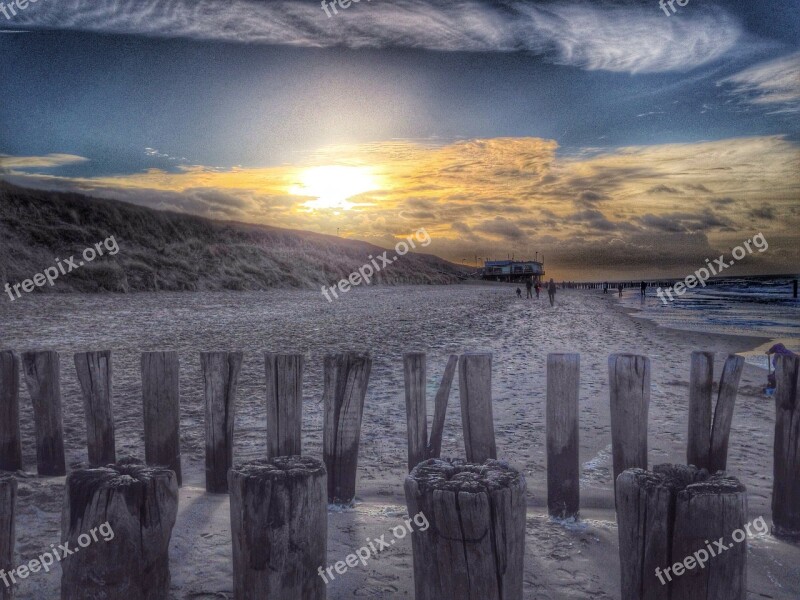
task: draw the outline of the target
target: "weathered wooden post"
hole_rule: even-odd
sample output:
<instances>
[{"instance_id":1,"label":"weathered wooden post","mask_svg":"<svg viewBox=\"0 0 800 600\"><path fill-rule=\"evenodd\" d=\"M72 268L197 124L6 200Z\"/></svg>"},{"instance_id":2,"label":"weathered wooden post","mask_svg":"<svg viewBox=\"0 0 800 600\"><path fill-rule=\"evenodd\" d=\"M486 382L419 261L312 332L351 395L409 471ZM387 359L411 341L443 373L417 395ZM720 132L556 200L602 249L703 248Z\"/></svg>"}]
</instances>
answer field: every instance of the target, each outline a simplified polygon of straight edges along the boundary
<instances>
[{"instance_id":1,"label":"weathered wooden post","mask_svg":"<svg viewBox=\"0 0 800 600\"><path fill-rule=\"evenodd\" d=\"M144 352L141 359L142 383L144 414L145 458L148 465L158 465L167 467L175 472L179 487L182 482L180 443L179 359L177 352Z\"/></svg>"},{"instance_id":2,"label":"weathered wooden post","mask_svg":"<svg viewBox=\"0 0 800 600\"><path fill-rule=\"evenodd\" d=\"M459 362L459 388L463 430L467 462L472 463L481 463L488 459L497 459L497 454L493 418L491 385L492 353L466 353L461 355Z\"/></svg>"},{"instance_id":3,"label":"weathered wooden post","mask_svg":"<svg viewBox=\"0 0 800 600\"><path fill-rule=\"evenodd\" d=\"M36 433L36 443L38 474L45 476L61 476L66 474L63 432L60 380L60 362L58 353L54 351L36 351L23 353L23 363L26 383L32 400Z\"/></svg>"},{"instance_id":4,"label":"weathered wooden post","mask_svg":"<svg viewBox=\"0 0 800 600\"><path fill-rule=\"evenodd\" d=\"M640 469L628 469L618 477L616 493L621 571L621 597L627 600L667 600L674 597L683 600L746 600L747 547L744 527L747 522L747 502L746 489L738 480L723 473L709 475L707 471L684 465L659 465L651 472ZM712 542L725 539L726 551L715 553Z\"/></svg>"},{"instance_id":5,"label":"weathered wooden post","mask_svg":"<svg viewBox=\"0 0 800 600\"><path fill-rule=\"evenodd\" d=\"M417 529L412 535L415 595L416 600L439 600L443 598L472 598L484 600L521 600L523 596L523 572L526 526L526 483L522 474L503 463L490 459L481 464L466 464L461 461L430 459L416 466L404 481L408 515L414 520L418 515L428 529Z\"/></svg>"},{"instance_id":6,"label":"weathered wooden post","mask_svg":"<svg viewBox=\"0 0 800 600\"><path fill-rule=\"evenodd\" d=\"M325 469L321 462L313 458L296 456L282 456L248 463L231 469L229 476L234 583L234 597L243 600L269 599L294 600L324 600L326 596L326 582L319 572L327 563L327 489Z\"/></svg>"},{"instance_id":7,"label":"weathered wooden post","mask_svg":"<svg viewBox=\"0 0 800 600\"><path fill-rule=\"evenodd\" d=\"M549 354L547 364L547 397L546 420L548 460L547 464L548 486L548 509L551 516L559 518L577 518L580 510L579 423L579 411L580 354Z\"/></svg>"},{"instance_id":8,"label":"weathered wooden post","mask_svg":"<svg viewBox=\"0 0 800 600\"><path fill-rule=\"evenodd\" d=\"M268 458L280 456L292 456L302 454L302 418L304 354L288 354L266 353L265 358L267 389L266 405L267 409L267 436Z\"/></svg>"},{"instance_id":9,"label":"weathered wooden post","mask_svg":"<svg viewBox=\"0 0 800 600\"><path fill-rule=\"evenodd\" d=\"M776 419L774 445L774 478L772 503L773 529L774 535L795 539L800 538L800 402L798 395L800 368L800 358L796 356L778 356L776 364Z\"/></svg>"},{"instance_id":10,"label":"weathered wooden post","mask_svg":"<svg viewBox=\"0 0 800 600\"><path fill-rule=\"evenodd\" d=\"M115 426L113 416L113 396L111 351L76 353L74 357L77 374L82 391L87 428L87 442L89 463L93 466L101 466L116 462L115 437Z\"/></svg>"},{"instance_id":11,"label":"weathered wooden post","mask_svg":"<svg viewBox=\"0 0 800 600\"><path fill-rule=\"evenodd\" d=\"M687 463L713 472L726 469L731 426L739 382L744 366L744 358L732 354L727 358L720 380L719 389L716 401L712 400L714 354L707 352L693 352L691 362L689 406L689 424L687 454Z\"/></svg>"},{"instance_id":12,"label":"weathered wooden post","mask_svg":"<svg viewBox=\"0 0 800 600\"><path fill-rule=\"evenodd\" d=\"M364 403L372 365L372 360L369 355L349 352L325 356L324 369L324 392L323 397L325 413L323 439L323 448L324 460L327 473L328 497L329 503L350 504L355 496L359 446Z\"/></svg>"},{"instance_id":13,"label":"weathered wooden post","mask_svg":"<svg viewBox=\"0 0 800 600\"><path fill-rule=\"evenodd\" d=\"M650 358L629 354L612 354L609 359L610 412L612 436L613 472L615 483L620 473L630 468L648 468L648 441L647 437L650 396Z\"/></svg>"},{"instance_id":14,"label":"weathered wooden post","mask_svg":"<svg viewBox=\"0 0 800 600\"><path fill-rule=\"evenodd\" d=\"M150 467L128 461L119 464L74 471L67 477L62 518L62 539L74 553L62 561L61 600L152 600L168 598L170 589L169 544L178 509L178 486L174 472L162 467Z\"/></svg>"},{"instance_id":15,"label":"weathered wooden post","mask_svg":"<svg viewBox=\"0 0 800 600\"><path fill-rule=\"evenodd\" d=\"M23 469L22 460L19 421L19 359L16 353L9 351L2 351L0 355L0 470L7 471L16 471Z\"/></svg>"},{"instance_id":16,"label":"weathered wooden post","mask_svg":"<svg viewBox=\"0 0 800 600\"><path fill-rule=\"evenodd\" d=\"M243 358L242 352L201 352L201 368L203 373L205 408L205 460L206 490L210 493L228 493L228 481L227 474L233 463L233 450L236 394L239 374Z\"/></svg>"},{"instance_id":17,"label":"weathered wooden post","mask_svg":"<svg viewBox=\"0 0 800 600\"><path fill-rule=\"evenodd\" d=\"M403 358L404 366L405 399L406 405L408 449L408 468L409 472L418 464L427 458L427 451L428 441L427 437L426 370L426 355L422 353L406 353Z\"/></svg>"},{"instance_id":18,"label":"weathered wooden post","mask_svg":"<svg viewBox=\"0 0 800 600\"><path fill-rule=\"evenodd\" d=\"M439 458L441 453L441 447L443 439L443 433L448 403L452 384L458 363L458 355L450 355L439 387L435 399L435 405L432 425L427 454L427 458Z\"/></svg>"},{"instance_id":19,"label":"weathered wooden post","mask_svg":"<svg viewBox=\"0 0 800 600\"><path fill-rule=\"evenodd\" d=\"M16 478L9 472L0 473L0 567L4 574L15 568L14 559L14 553L16 537L15 518L17 487ZM14 586L2 584L0 588L0 600L12 600L14 596Z\"/></svg>"}]
</instances>

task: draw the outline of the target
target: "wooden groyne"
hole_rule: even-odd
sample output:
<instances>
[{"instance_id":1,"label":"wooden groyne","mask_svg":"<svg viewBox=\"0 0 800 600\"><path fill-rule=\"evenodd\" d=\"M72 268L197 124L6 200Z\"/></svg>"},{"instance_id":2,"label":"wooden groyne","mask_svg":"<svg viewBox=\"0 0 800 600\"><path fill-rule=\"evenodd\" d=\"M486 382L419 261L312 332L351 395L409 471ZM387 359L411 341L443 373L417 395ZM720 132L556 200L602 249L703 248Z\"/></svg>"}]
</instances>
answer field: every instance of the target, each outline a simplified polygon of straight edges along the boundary
<instances>
[{"instance_id":1,"label":"wooden groyne","mask_svg":"<svg viewBox=\"0 0 800 600\"><path fill-rule=\"evenodd\" d=\"M324 444L322 457L302 456L303 355L267 353L265 357L267 449L262 459L235 467L232 450L237 385L242 353L202 353L200 357L204 382L207 492L232 494L231 511L236 598L249 599L280 590L284 600L326 597L316 569L324 566L327 535L326 503L350 504L356 495L361 423L372 366L370 355L348 352L324 358ZM497 447L492 410L492 354L475 352L449 357L436 394L432 428L428 431L426 354L409 352L403 358L409 473L404 484L409 515L423 511L431 527L413 535L415 589L418 600L443 597L477 597L500 600L522 600L527 495L524 474L500 459L514 449ZM708 600L715 597L741 599L746 570L746 542L712 567L722 579L713 584L689 577L665 588L650 566L668 566L691 548L697 535L724 537L746 517L746 489L726 469L733 412L743 361L734 355L726 360L714 399L714 355L695 351L689 361L687 465L649 466L647 442L651 365L647 356L611 354L608 373L616 507L619 527L623 597L630 599L666 598L666 591L687 600ZM61 598L89 598L156 597L169 581L168 546L177 506L180 477L180 421L179 358L176 352L143 353L141 364L146 465L117 459L114 437L112 352L77 353L74 359L84 401L90 468L70 472L65 500L64 539L80 536L83 527L108 519L119 547L85 554L80 567L64 569ZM0 424L0 463L12 471L20 468L19 371L23 369L34 411L37 460L40 477L65 474L58 352L0 353L0 414L10 416ZM554 354L547 356L546 432L548 513L560 519L579 519L580 355ZM777 373L773 532L779 536L800 537L800 406L797 395L800 358L780 357ZM0 560L9 567L13 559L16 488L14 473L0 473ZM440 459L447 405L456 371L458 375L464 456ZM142 567L158 571L158 577L137 589ZM134 547L152 563L144 567L123 548ZM647 513L646 527L638 518Z\"/></svg>"}]
</instances>

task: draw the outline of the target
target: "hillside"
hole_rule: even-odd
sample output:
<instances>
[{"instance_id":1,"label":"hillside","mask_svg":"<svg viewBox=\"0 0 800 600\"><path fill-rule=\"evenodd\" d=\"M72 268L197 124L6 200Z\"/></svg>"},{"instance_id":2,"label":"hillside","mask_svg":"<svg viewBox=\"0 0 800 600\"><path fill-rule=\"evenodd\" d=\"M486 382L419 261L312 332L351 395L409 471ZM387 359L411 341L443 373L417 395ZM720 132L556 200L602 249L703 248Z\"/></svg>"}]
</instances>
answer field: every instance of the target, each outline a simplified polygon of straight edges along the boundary
<instances>
[{"instance_id":1,"label":"hillside","mask_svg":"<svg viewBox=\"0 0 800 600\"><path fill-rule=\"evenodd\" d=\"M58 278L54 286L45 285L36 292L102 292L228 290L258 290L274 287L315 287L334 284L365 264L369 255L377 256L385 250L367 243L307 232L213 220L182 214L154 210L113 200L98 199L76 194L25 189L0 181L0 284L21 282L54 265L56 258L78 257L84 249L113 236L120 249L114 256L103 256ZM407 254L376 275L373 282L383 284L426 284L455 282L463 271L460 267L431 255Z\"/></svg>"}]
</instances>

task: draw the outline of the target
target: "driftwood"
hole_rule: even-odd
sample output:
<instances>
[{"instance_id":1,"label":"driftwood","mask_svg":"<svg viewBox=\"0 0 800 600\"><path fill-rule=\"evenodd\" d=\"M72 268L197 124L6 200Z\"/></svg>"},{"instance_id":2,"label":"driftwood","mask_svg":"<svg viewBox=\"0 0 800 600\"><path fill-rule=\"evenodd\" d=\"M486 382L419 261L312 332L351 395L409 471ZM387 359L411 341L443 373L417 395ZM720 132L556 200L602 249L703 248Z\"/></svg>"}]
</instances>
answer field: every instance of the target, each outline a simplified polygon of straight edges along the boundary
<instances>
[{"instance_id":1,"label":"driftwood","mask_svg":"<svg viewBox=\"0 0 800 600\"><path fill-rule=\"evenodd\" d=\"M98 468L74 471L67 477L62 522L62 539L74 553L62 561L61 600L162 600L169 597L170 579L168 552L171 534L176 519L178 506L178 486L174 472L161 467L150 467L130 462Z\"/></svg>"},{"instance_id":2,"label":"driftwood","mask_svg":"<svg viewBox=\"0 0 800 600\"><path fill-rule=\"evenodd\" d=\"M318 572L327 562L327 489L325 468L320 461L309 457L291 456L257 461L232 468L229 474L234 583L234 597L243 600L271 599L290 600L323 600L326 596L326 583Z\"/></svg>"},{"instance_id":3,"label":"driftwood","mask_svg":"<svg viewBox=\"0 0 800 600\"><path fill-rule=\"evenodd\" d=\"M167 467L175 472L178 484L182 484L180 442L179 360L177 352L147 352L142 354L141 363L144 416L145 457L148 465Z\"/></svg>"},{"instance_id":4,"label":"driftwood","mask_svg":"<svg viewBox=\"0 0 800 600\"><path fill-rule=\"evenodd\" d=\"M639 468L646 469L648 465L648 441L647 436L650 395L650 358L628 354L612 354L609 359L610 412L612 436L613 470L615 484L620 473L631 468Z\"/></svg>"},{"instance_id":5,"label":"driftwood","mask_svg":"<svg viewBox=\"0 0 800 600\"><path fill-rule=\"evenodd\" d=\"M351 503L355 496L359 446L364 403L373 360L367 355L350 352L326 356L324 364L324 390L323 399L325 413L323 439L323 454L327 473L328 499L330 503L345 504Z\"/></svg>"},{"instance_id":6,"label":"driftwood","mask_svg":"<svg viewBox=\"0 0 800 600\"><path fill-rule=\"evenodd\" d=\"M23 363L26 383L32 400L36 435L36 445L38 474L45 476L62 476L66 474L64 446L60 382L60 362L58 353L54 351L43 351L41 352L27 352L23 354Z\"/></svg>"},{"instance_id":7,"label":"driftwood","mask_svg":"<svg viewBox=\"0 0 800 600\"><path fill-rule=\"evenodd\" d=\"M488 600L521 600L523 596L523 575L526 523L526 486L523 474L498 461L488 460L481 465L431 459L416 466L405 479L405 491L409 517L414 518L421 513L429 524L426 530L418 529L412 535L415 595L416 600L440 600L444 598L458 598Z\"/></svg>"},{"instance_id":8,"label":"driftwood","mask_svg":"<svg viewBox=\"0 0 800 600\"><path fill-rule=\"evenodd\" d=\"M205 415L205 462L206 490L210 493L228 493L227 473L233 463L233 453L235 406L238 378L243 358L243 353L210 352L201 354L201 366L204 383Z\"/></svg>"},{"instance_id":9,"label":"driftwood","mask_svg":"<svg viewBox=\"0 0 800 600\"><path fill-rule=\"evenodd\" d=\"M16 535L15 522L15 515L17 488L16 478L11 473L0 473L0 564L4 577L8 578L8 573L15 568L14 555ZM12 600L14 596L14 586L7 578L0 586L0 600Z\"/></svg>"},{"instance_id":10,"label":"driftwood","mask_svg":"<svg viewBox=\"0 0 800 600\"><path fill-rule=\"evenodd\" d=\"M778 356L776 367L776 417L774 447L774 478L772 504L773 528L775 535L800 540L800 400L798 396L800 369L800 357Z\"/></svg>"},{"instance_id":11,"label":"driftwood","mask_svg":"<svg viewBox=\"0 0 800 600\"><path fill-rule=\"evenodd\" d=\"M300 354L286 354L266 353L265 358L266 379L267 435L268 458L280 456L292 456L301 454L301 446L304 356Z\"/></svg>"},{"instance_id":12,"label":"driftwood","mask_svg":"<svg viewBox=\"0 0 800 600\"><path fill-rule=\"evenodd\" d=\"M427 433L426 372L426 355L422 353L406 353L403 358L404 370L405 395L407 422L408 454L408 468L409 472L418 464L427 458L427 448L428 444Z\"/></svg>"},{"instance_id":13,"label":"driftwood","mask_svg":"<svg viewBox=\"0 0 800 600\"><path fill-rule=\"evenodd\" d=\"M486 460L497 458L492 406L491 380L492 368L492 355L488 353L468 353L461 355L459 362L459 388L463 430L467 462L472 463L481 463Z\"/></svg>"},{"instance_id":14,"label":"driftwood","mask_svg":"<svg viewBox=\"0 0 800 600\"><path fill-rule=\"evenodd\" d=\"M87 441L89 464L93 466L101 466L116 462L115 435L115 428L113 416L113 396L111 351L74 354L76 370L82 391L87 428Z\"/></svg>"},{"instance_id":15,"label":"driftwood","mask_svg":"<svg viewBox=\"0 0 800 600\"><path fill-rule=\"evenodd\" d=\"M434 415L428 445L427 458L439 458L441 453L441 448L447 407L449 399L452 384L458 363L458 355L450 355L439 387L435 399Z\"/></svg>"},{"instance_id":16,"label":"driftwood","mask_svg":"<svg viewBox=\"0 0 800 600\"><path fill-rule=\"evenodd\" d=\"M579 424L579 409L580 354L549 354L547 362L547 402L546 413L547 447L548 509L551 516L561 518L577 518L580 509Z\"/></svg>"},{"instance_id":17,"label":"driftwood","mask_svg":"<svg viewBox=\"0 0 800 600\"><path fill-rule=\"evenodd\" d=\"M720 472L710 477L707 471L684 465L658 465L652 473L641 469L629 469L618 477L616 493L621 571L621 596L627 600L667 600L677 598L681 600L746 600L747 545L743 537L737 541L735 531L743 532L747 519L747 500L745 487L734 478ZM713 541L725 538L726 552L714 555Z\"/></svg>"},{"instance_id":18,"label":"driftwood","mask_svg":"<svg viewBox=\"0 0 800 600\"><path fill-rule=\"evenodd\" d=\"M23 468L22 461L19 420L19 374L20 368L18 355L11 351L2 351L0 355L0 471L17 471Z\"/></svg>"}]
</instances>

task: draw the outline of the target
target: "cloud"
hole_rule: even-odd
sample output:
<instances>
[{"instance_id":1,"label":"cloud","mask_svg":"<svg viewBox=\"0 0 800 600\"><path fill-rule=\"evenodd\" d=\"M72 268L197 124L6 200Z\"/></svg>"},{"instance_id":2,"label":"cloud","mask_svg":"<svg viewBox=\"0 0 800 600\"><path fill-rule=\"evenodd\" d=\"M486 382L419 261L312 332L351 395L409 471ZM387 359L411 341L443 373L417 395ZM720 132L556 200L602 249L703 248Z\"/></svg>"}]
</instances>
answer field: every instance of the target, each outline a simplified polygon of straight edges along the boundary
<instances>
[{"instance_id":1,"label":"cloud","mask_svg":"<svg viewBox=\"0 0 800 600\"><path fill-rule=\"evenodd\" d=\"M88 161L89 159L75 155L65 154L50 154L43 156L12 156L0 154L0 172L9 172L14 169L32 169L55 168Z\"/></svg>"},{"instance_id":2,"label":"cloud","mask_svg":"<svg viewBox=\"0 0 800 600\"><path fill-rule=\"evenodd\" d=\"M744 98L746 102L771 109L772 114L785 113L795 113L800 112L800 51L789 55L755 65L719 82L720 85L733 85L732 92Z\"/></svg>"},{"instance_id":3,"label":"cloud","mask_svg":"<svg viewBox=\"0 0 800 600\"><path fill-rule=\"evenodd\" d=\"M61 0L38 4L35 9L19 12L13 27L78 30L105 33L308 47L403 48L468 52L510 52L525 51L546 56L551 62L593 70L632 73L686 71L719 59L742 45L743 30L737 20L718 6L697 7L690 18L667 18L654 6L620 2L601 7L585 2L531 4L518 0L509 0L500 3L487 0L389 0L355 3L329 18L316 0L277 0L260 3L248 0L93 0L90 9L83 0Z\"/></svg>"}]
</instances>

